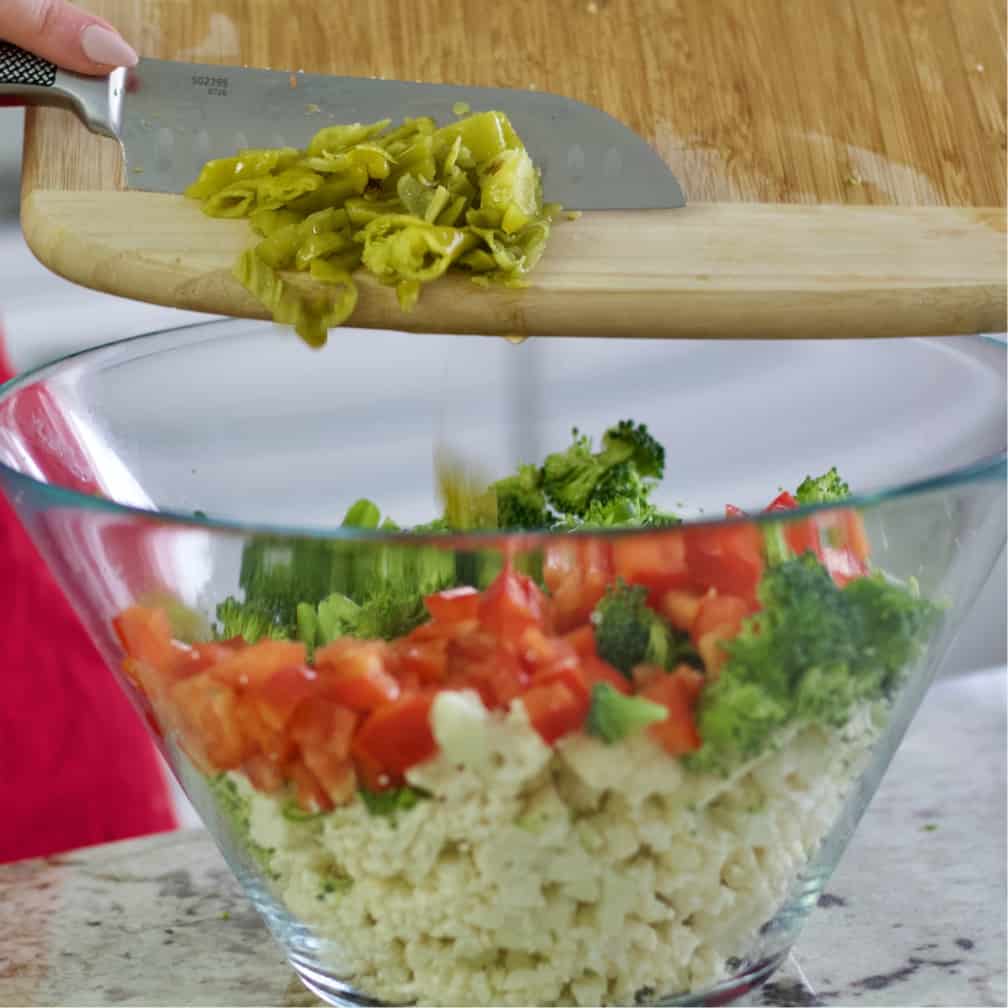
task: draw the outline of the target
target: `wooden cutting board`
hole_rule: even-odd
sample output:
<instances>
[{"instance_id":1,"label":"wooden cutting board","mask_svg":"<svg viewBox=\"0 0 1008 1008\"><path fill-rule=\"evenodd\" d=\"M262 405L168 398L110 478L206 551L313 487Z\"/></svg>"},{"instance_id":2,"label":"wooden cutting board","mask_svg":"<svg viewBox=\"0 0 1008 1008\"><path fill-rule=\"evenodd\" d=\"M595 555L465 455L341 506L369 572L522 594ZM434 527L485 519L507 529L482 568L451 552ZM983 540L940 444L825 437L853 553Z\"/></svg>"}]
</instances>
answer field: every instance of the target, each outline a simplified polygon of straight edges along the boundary
<instances>
[{"instance_id":1,"label":"wooden cutting board","mask_svg":"<svg viewBox=\"0 0 1008 1008\"><path fill-rule=\"evenodd\" d=\"M117 25L143 55L178 60L451 83L546 89L588 102L618 117L651 142L679 177L691 206L681 211L591 215L559 227L529 291L485 292L462 279L432 285L413 314L401 315L389 290L365 281L354 324L421 330L548 332L562 334L728 336L872 336L994 331L1005 329L1005 26L1002 0L523 0L509 5L477 0L89 0L84 4ZM66 112L30 109L26 120L22 221L27 240L42 262L73 281L115 293L189 309L261 317L262 311L229 276L234 254L251 239L245 222L210 221L180 197L123 192L118 145L90 135ZM674 317L664 329L654 321L659 305Z\"/></svg>"}]
</instances>

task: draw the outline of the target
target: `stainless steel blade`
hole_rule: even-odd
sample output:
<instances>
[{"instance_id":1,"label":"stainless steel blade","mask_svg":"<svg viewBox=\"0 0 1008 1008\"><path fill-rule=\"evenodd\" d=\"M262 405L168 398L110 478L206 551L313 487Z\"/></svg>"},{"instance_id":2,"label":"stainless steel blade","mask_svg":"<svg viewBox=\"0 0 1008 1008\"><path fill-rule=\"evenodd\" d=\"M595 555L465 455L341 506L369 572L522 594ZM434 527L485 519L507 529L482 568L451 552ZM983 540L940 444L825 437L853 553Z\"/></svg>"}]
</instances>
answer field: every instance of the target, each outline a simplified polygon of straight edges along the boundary
<instances>
[{"instance_id":1,"label":"stainless steel blade","mask_svg":"<svg viewBox=\"0 0 1008 1008\"><path fill-rule=\"evenodd\" d=\"M459 102L474 111L499 110L507 114L543 173L545 199L579 210L675 208L685 205L682 189L666 165L647 143L621 123L600 110L554 94L510 89L440 85L180 63L145 58L127 75L118 112L117 131L125 151L127 184L130 188L158 192L182 192L208 159L230 156L243 147L304 146L317 130L328 124L430 116L442 123L456 118Z\"/></svg>"}]
</instances>

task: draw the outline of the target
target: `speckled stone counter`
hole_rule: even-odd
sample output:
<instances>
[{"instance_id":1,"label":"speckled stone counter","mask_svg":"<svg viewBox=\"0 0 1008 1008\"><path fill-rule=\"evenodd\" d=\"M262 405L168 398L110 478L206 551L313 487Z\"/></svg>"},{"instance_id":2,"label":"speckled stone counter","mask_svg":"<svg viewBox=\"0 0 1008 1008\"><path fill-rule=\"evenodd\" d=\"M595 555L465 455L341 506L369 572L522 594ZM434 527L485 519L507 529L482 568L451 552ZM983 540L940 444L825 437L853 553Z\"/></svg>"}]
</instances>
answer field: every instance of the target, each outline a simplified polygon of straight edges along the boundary
<instances>
[{"instance_id":1,"label":"speckled stone counter","mask_svg":"<svg viewBox=\"0 0 1008 1008\"><path fill-rule=\"evenodd\" d=\"M750 1003L762 1005L835 1005L994 1006L1006 1004L1006 669L942 681L932 689L844 858L788 963ZM203 831L187 831L0 867L0 1006L104 1005L284 1006L317 1004L294 977Z\"/></svg>"}]
</instances>

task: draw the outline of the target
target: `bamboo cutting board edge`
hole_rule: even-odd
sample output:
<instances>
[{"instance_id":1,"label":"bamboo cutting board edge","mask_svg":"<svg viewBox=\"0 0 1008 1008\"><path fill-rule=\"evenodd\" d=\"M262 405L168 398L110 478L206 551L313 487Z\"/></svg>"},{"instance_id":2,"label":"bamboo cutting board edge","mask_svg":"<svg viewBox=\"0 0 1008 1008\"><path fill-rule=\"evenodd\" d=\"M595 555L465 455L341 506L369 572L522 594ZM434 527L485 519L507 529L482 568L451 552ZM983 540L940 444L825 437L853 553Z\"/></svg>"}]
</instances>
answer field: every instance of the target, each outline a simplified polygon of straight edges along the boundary
<instances>
[{"instance_id":1,"label":"bamboo cutting board edge","mask_svg":"<svg viewBox=\"0 0 1008 1008\"><path fill-rule=\"evenodd\" d=\"M418 331L584 336L771 337L786 335L820 338L876 337L1002 331L1005 319L1005 214L998 208L983 210L741 204L701 204L680 210L594 213L558 225L550 248L525 290L477 288L465 277L447 277L425 289L419 304L410 314L400 311L392 290L358 274L360 298L352 325ZM24 202L25 235L35 255L61 276L88 287L184 309L252 318L267 318L261 306L230 275L234 260L254 239L247 222L207 219L195 204L175 195L97 192L33 192ZM296 274L288 278L295 286L311 282Z\"/></svg>"}]
</instances>

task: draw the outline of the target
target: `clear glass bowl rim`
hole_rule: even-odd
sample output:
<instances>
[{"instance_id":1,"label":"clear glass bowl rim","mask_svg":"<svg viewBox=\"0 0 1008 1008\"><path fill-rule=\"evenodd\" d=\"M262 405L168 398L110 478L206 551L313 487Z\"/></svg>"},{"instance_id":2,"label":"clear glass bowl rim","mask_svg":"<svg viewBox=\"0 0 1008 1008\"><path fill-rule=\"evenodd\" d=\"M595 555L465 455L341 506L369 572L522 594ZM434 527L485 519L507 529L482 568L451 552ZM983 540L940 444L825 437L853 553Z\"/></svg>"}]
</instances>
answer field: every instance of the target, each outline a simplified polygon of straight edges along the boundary
<instances>
[{"instance_id":1,"label":"clear glass bowl rim","mask_svg":"<svg viewBox=\"0 0 1008 1008\"><path fill-rule=\"evenodd\" d=\"M571 537L596 540L661 535L663 529L647 528L592 529L560 532L545 530L536 532L497 530L416 534L408 531L369 530L336 526L303 527L197 515L170 509L150 510L91 495L37 479L0 461L0 471L8 481L28 487L50 507L69 507L221 533L307 539L327 539L416 546L434 545L463 551L485 549L503 541L529 549L557 540L570 541ZM691 517L665 531L691 527L715 528L754 523L759 525L793 521L811 514L873 507L887 501L980 483L1008 479L1008 452L1004 452L916 481L892 485L869 493L854 494L839 503L805 505L786 512L763 512L723 518ZM25 371L0 386L0 403L16 391L70 364L137 342L199 330L210 333L215 327L247 321L227 318L173 326L115 340L74 352ZM959 340L989 342L1008 354L1008 343L987 335L958 337Z\"/></svg>"}]
</instances>

